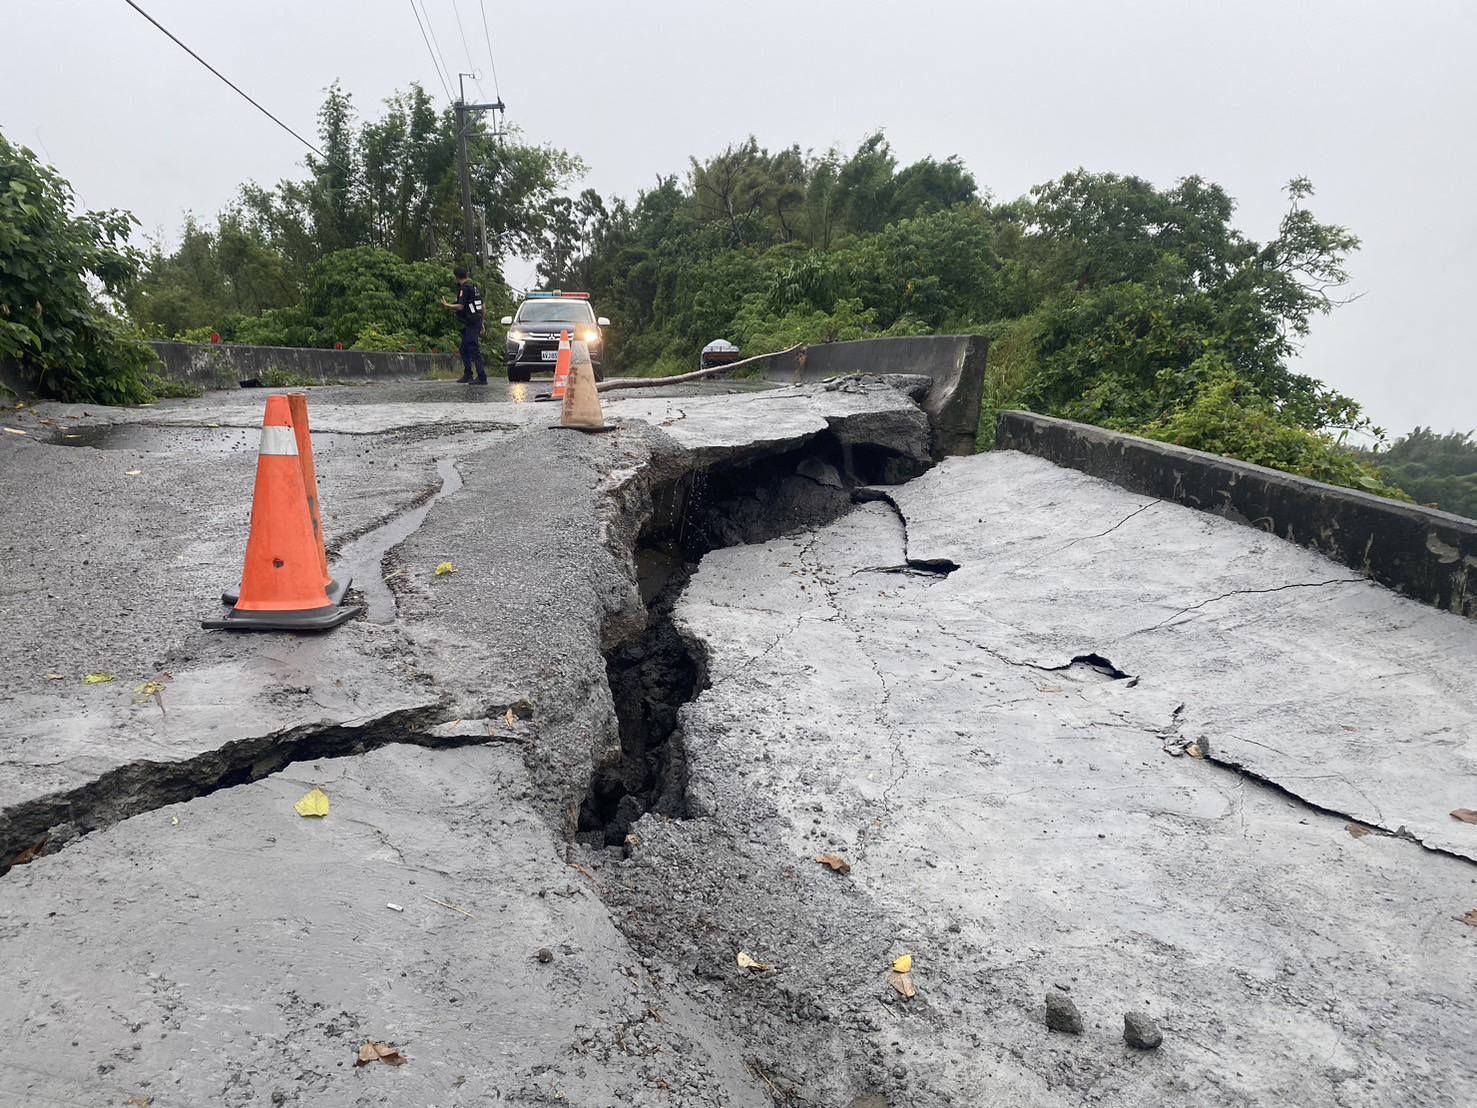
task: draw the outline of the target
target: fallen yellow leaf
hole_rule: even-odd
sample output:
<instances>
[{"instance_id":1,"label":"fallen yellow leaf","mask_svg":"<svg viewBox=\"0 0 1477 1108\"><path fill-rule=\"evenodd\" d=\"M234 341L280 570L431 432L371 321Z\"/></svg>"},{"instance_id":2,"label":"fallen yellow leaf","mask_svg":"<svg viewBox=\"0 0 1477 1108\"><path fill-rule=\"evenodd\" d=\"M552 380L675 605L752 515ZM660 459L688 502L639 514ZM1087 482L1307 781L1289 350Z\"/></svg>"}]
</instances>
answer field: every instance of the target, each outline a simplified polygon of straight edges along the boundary
<instances>
[{"instance_id":1,"label":"fallen yellow leaf","mask_svg":"<svg viewBox=\"0 0 1477 1108\"><path fill-rule=\"evenodd\" d=\"M740 951L736 957L736 962L740 967L753 972L762 972L770 970L772 966L760 962L756 960L746 952Z\"/></svg>"},{"instance_id":2,"label":"fallen yellow leaf","mask_svg":"<svg viewBox=\"0 0 1477 1108\"><path fill-rule=\"evenodd\" d=\"M909 973L913 965L913 955L911 953L898 957L894 962L892 968L895 973Z\"/></svg>"},{"instance_id":3,"label":"fallen yellow leaf","mask_svg":"<svg viewBox=\"0 0 1477 1108\"><path fill-rule=\"evenodd\" d=\"M302 817L326 817L330 811L330 798L320 789L316 787L294 804L295 811Z\"/></svg>"},{"instance_id":4,"label":"fallen yellow leaf","mask_svg":"<svg viewBox=\"0 0 1477 1108\"><path fill-rule=\"evenodd\" d=\"M360 1049L355 1063L355 1067L367 1065L375 1061L381 1061L392 1066L399 1066L405 1064L408 1060L402 1055L398 1049L388 1044L372 1041L367 1043Z\"/></svg>"},{"instance_id":5,"label":"fallen yellow leaf","mask_svg":"<svg viewBox=\"0 0 1477 1108\"><path fill-rule=\"evenodd\" d=\"M149 681L137 687L135 694L137 700L141 702L160 695L164 691L165 685L162 681Z\"/></svg>"},{"instance_id":6,"label":"fallen yellow leaf","mask_svg":"<svg viewBox=\"0 0 1477 1108\"><path fill-rule=\"evenodd\" d=\"M98 672L85 675L82 681L86 684L91 685L113 682L116 678L113 674L102 672Z\"/></svg>"},{"instance_id":7,"label":"fallen yellow leaf","mask_svg":"<svg viewBox=\"0 0 1477 1108\"><path fill-rule=\"evenodd\" d=\"M438 565L435 571L435 575L439 577L457 572L455 565L448 561Z\"/></svg>"}]
</instances>

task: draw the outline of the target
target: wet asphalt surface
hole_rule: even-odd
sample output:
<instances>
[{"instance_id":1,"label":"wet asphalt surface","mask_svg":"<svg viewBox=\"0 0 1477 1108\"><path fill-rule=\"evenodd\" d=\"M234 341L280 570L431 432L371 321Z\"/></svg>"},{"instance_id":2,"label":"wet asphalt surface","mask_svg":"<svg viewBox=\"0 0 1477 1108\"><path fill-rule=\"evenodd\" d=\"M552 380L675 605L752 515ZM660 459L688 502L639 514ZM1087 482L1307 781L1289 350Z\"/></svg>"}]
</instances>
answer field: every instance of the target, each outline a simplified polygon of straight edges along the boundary
<instances>
[{"instance_id":1,"label":"wet asphalt surface","mask_svg":"<svg viewBox=\"0 0 1477 1108\"><path fill-rule=\"evenodd\" d=\"M548 431L553 411L505 384L404 383L309 390L330 550L380 582L363 617L325 636L235 636L198 629L242 557L262 392L221 393L124 413L55 405L0 417L23 435L0 434L0 674L0 834L38 854L0 877L0 956L15 972L0 1002L0 1103L311 1104L837 1105L1460 1104L1472 1099L1477 954L1463 913L1477 908L1476 829L1445 814L1471 804L1477 713L1466 668L1477 653L1477 626L1406 601L1278 540L1012 454L951 461L832 523L706 554L673 613L706 678L680 712L684 818L646 815L614 849L577 832L579 806L594 768L622 757L604 656L648 621L631 556L643 525L674 511L674 489L718 489L724 468L811 449L801 482L827 491L855 444L916 456L928 431L915 407L886 392L761 394L716 385L607 399L610 435ZM1076 1001L1084 1034L1048 1031L1040 1007L1049 989ZM1146 1010L1165 1035L1148 1054L1121 1041L1127 1010ZM768 476L734 518L792 510ZM365 1041L394 1043L408 1064L353 1066ZM886 972L898 955L913 954L916 998L903 999ZM291 805L313 786L333 798L327 819L302 819ZM825 434L847 443L818 461Z\"/></svg>"}]
</instances>

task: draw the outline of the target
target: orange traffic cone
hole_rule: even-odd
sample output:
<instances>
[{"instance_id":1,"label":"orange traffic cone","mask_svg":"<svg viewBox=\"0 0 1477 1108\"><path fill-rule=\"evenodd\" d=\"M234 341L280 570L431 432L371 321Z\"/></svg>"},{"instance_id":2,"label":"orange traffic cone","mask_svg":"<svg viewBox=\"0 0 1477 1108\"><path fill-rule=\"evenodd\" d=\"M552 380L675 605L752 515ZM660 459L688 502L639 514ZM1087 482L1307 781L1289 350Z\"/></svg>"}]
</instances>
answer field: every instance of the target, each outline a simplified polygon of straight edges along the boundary
<instances>
[{"instance_id":1,"label":"orange traffic cone","mask_svg":"<svg viewBox=\"0 0 1477 1108\"><path fill-rule=\"evenodd\" d=\"M563 403L561 427L593 431L606 430L592 365L587 346L584 342L574 342L572 353L572 367Z\"/></svg>"},{"instance_id":2,"label":"orange traffic cone","mask_svg":"<svg viewBox=\"0 0 1477 1108\"><path fill-rule=\"evenodd\" d=\"M263 423L250 530L240 593L233 608L224 617L201 621L206 629L315 630L333 628L356 614L357 610L332 603L324 583L325 569L320 538L315 531L289 398L285 396L268 397Z\"/></svg>"},{"instance_id":3,"label":"orange traffic cone","mask_svg":"<svg viewBox=\"0 0 1477 1108\"><path fill-rule=\"evenodd\" d=\"M569 331L561 331L558 354L550 397L552 399L561 399L565 397L572 366L571 337Z\"/></svg>"},{"instance_id":4,"label":"orange traffic cone","mask_svg":"<svg viewBox=\"0 0 1477 1108\"><path fill-rule=\"evenodd\" d=\"M291 393L287 396L315 536L326 594L333 604L342 603L348 588L352 582L350 578L341 583L333 578L328 567L309 421L306 393ZM228 607L235 606L240 594L239 587L234 590L225 590L222 595L222 603Z\"/></svg>"}]
</instances>

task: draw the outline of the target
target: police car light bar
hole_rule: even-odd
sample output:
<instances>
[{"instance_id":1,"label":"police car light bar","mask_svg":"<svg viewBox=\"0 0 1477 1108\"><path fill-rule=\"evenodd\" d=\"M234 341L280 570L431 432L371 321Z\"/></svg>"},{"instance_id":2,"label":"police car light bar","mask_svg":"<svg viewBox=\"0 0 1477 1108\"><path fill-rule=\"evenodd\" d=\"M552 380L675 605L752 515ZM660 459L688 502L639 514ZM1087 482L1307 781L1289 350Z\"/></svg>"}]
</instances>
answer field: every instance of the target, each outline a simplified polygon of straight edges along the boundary
<instances>
[{"instance_id":1,"label":"police car light bar","mask_svg":"<svg viewBox=\"0 0 1477 1108\"><path fill-rule=\"evenodd\" d=\"M586 292L566 292L555 290L553 291L532 291L525 293L525 299L559 298L564 299L578 299L589 300L590 294Z\"/></svg>"}]
</instances>

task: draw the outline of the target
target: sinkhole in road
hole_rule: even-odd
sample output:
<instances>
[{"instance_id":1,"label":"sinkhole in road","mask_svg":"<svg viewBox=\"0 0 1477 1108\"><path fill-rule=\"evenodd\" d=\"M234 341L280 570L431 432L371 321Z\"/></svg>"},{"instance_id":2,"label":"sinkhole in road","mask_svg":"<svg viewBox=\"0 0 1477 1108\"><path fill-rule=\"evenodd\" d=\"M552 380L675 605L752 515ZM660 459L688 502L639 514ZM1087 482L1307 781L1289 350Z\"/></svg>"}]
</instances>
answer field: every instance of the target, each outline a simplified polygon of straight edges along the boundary
<instances>
[{"instance_id":1,"label":"sinkhole in road","mask_svg":"<svg viewBox=\"0 0 1477 1108\"><path fill-rule=\"evenodd\" d=\"M607 677L619 725L620 750L617 756L596 767L579 809L577 839L595 846L622 846L634 823L649 811L672 818L686 818L688 766L680 709L708 687L706 653L701 643L691 640L672 619L672 611L702 557L713 549L765 540L830 524L852 508L860 487L900 483L922 473L928 466L880 445L847 443L826 431L796 448L776 454L730 461L653 479L649 490L651 509L639 533L633 554L646 612L645 629L606 652Z\"/></svg>"}]
</instances>

